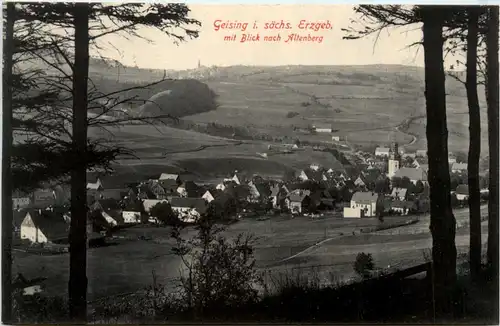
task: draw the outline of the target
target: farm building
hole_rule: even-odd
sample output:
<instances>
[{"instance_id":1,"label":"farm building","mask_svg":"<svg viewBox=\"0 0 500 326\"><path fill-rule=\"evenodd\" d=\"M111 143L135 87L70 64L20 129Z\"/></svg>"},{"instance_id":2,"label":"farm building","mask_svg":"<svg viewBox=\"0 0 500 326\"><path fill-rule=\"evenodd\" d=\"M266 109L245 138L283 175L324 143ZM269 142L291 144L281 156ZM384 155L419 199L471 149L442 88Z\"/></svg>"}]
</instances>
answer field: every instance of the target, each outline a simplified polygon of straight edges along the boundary
<instances>
[{"instance_id":1,"label":"farm building","mask_svg":"<svg viewBox=\"0 0 500 326\"><path fill-rule=\"evenodd\" d=\"M178 193L180 197L190 197L194 198L195 197L199 197L201 189L195 182L191 181L184 181L177 189L177 193Z\"/></svg>"},{"instance_id":2,"label":"farm building","mask_svg":"<svg viewBox=\"0 0 500 326\"><path fill-rule=\"evenodd\" d=\"M451 166L451 172L454 173L462 173L467 171L468 164L466 163L453 163Z\"/></svg>"},{"instance_id":3,"label":"farm building","mask_svg":"<svg viewBox=\"0 0 500 326\"><path fill-rule=\"evenodd\" d=\"M406 177L414 184L415 184L419 181L420 181L425 185L428 181L427 176L427 172L425 171L421 168L413 168L403 167L395 172L394 177L402 178Z\"/></svg>"},{"instance_id":4,"label":"farm building","mask_svg":"<svg viewBox=\"0 0 500 326\"><path fill-rule=\"evenodd\" d=\"M375 149L375 153L374 153L376 157L381 157L386 156L387 158L390 154L390 148L386 147L378 147Z\"/></svg>"},{"instance_id":5,"label":"farm building","mask_svg":"<svg viewBox=\"0 0 500 326\"><path fill-rule=\"evenodd\" d=\"M415 211L416 210L416 206L415 202L411 201L401 200L396 200L392 202L391 207L392 211L399 213L402 215L408 215L411 211Z\"/></svg>"},{"instance_id":6,"label":"farm building","mask_svg":"<svg viewBox=\"0 0 500 326\"><path fill-rule=\"evenodd\" d=\"M376 216L378 209L382 208L383 202L383 197L376 193L372 192L357 192L353 194L351 199L350 206L344 209L344 217L371 217Z\"/></svg>"},{"instance_id":7,"label":"farm building","mask_svg":"<svg viewBox=\"0 0 500 326\"><path fill-rule=\"evenodd\" d=\"M314 125L313 128L315 132L320 133L332 133L333 129L332 129L331 125Z\"/></svg>"},{"instance_id":8,"label":"farm building","mask_svg":"<svg viewBox=\"0 0 500 326\"><path fill-rule=\"evenodd\" d=\"M200 198L193 198L171 197L169 201L173 211L178 214L178 217L183 221L189 223L194 223L205 213L207 209L207 205L204 199Z\"/></svg>"},{"instance_id":9,"label":"farm building","mask_svg":"<svg viewBox=\"0 0 500 326\"><path fill-rule=\"evenodd\" d=\"M310 196L311 192L308 190L297 189L291 192L290 192L285 200L285 202L289 210L293 213L302 213L311 209L311 204L312 202Z\"/></svg>"},{"instance_id":10,"label":"farm building","mask_svg":"<svg viewBox=\"0 0 500 326\"><path fill-rule=\"evenodd\" d=\"M38 210L31 210L26 213L20 228L20 239L27 239L34 243L38 243L59 242L67 240L68 236L69 226L67 222L65 221L64 216L60 211L54 211L49 209L45 210L40 209Z\"/></svg>"},{"instance_id":11,"label":"farm building","mask_svg":"<svg viewBox=\"0 0 500 326\"><path fill-rule=\"evenodd\" d=\"M406 200L407 196L407 189L405 188L399 188L395 187L397 188L393 188L390 197L393 198L394 200L398 200L402 201Z\"/></svg>"},{"instance_id":12,"label":"farm building","mask_svg":"<svg viewBox=\"0 0 500 326\"><path fill-rule=\"evenodd\" d=\"M339 142L340 140L340 136L332 136L332 141Z\"/></svg>"},{"instance_id":13,"label":"farm building","mask_svg":"<svg viewBox=\"0 0 500 326\"><path fill-rule=\"evenodd\" d=\"M461 201L468 200L469 196L469 190L468 185L462 184L460 186L459 184L455 192L457 199L457 200Z\"/></svg>"}]
</instances>

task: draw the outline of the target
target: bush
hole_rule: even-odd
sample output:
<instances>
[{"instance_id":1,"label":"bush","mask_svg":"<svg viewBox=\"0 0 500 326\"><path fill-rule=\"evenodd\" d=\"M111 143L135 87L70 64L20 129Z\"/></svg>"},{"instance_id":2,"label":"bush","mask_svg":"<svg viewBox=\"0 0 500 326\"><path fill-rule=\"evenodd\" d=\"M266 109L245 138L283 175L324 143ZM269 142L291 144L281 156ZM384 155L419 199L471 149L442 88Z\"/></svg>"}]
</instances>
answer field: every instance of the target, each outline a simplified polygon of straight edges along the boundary
<instances>
[{"instance_id":1,"label":"bush","mask_svg":"<svg viewBox=\"0 0 500 326\"><path fill-rule=\"evenodd\" d=\"M180 236L181 228L175 227L172 231L172 237L177 241L173 249L174 254L180 257L183 263L184 271L180 277L181 284L179 293L180 303L185 310L199 317L220 313L219 309L228 309L242 305L255 303L258 299L258 290L255 288L263 283L255 268L255 260L253 254L254 237L239 234L235 239L229 240L222 236L223 227L216 226L210 218L203 218L201 223L195 227L199 233L192 239L186 240Z\"/></svg>"},{"instance_id":2,"label":"bush","mask_svg":"<svg viewBox=\"0 0 500 326\"><path fill-rule=\"evenodd\" d=\"M286 116L288 118L292 118L299 115L299 113L297 112L291 111L287 113Z\"/></svg>"},{"instance_id":3,"label":"bush","mask_svg":"<svg viewBox=\"0 0 500 326\"><path fill-rule=\"evenodd\" d=\"M369 277L375 266L373 260L373 259L371 254L359 253L357 256L353 266L356 273L358 275L365 279Z\"/></svg>"},{"instance_id":4,"label":"bush","mask_svg":"<svg viewBox=\"0 0 500 326\"><path fill-rule=\"evenodd\" d=\"M174 213L172 209L170 204L166 202L161 202L152 207L151 210L151 216L153 216L157 218L162 224L167 225L177 225L181 224L181 222L177 215Z\"/></svg>"}]
</instances>

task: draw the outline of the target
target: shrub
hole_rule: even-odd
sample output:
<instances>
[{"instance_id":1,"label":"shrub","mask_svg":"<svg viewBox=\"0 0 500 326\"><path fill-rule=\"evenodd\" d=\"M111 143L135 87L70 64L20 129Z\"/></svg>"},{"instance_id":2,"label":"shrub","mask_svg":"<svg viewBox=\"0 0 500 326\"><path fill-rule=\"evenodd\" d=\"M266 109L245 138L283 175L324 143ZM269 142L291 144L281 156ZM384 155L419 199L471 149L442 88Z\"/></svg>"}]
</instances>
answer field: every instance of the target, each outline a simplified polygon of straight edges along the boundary
<instances>
[{"instance_id":1,"label":"shrub","mask_svg":"<svg viewBox=\"0 0 500 326\"><path fill-rule=\"evenodd\" d=\"M151 216L153 216L157 218L162 224L169 225L179 225L181 222L177 216L173 211L170 204L166 202L161 202L152 207L151 210Z\"/></svg>"},{"instance_id":2,"label":"shrub","mask_svg":"<svg viewBox=\"0 0 500 326\"><path fill-rule=\"evenodd\" d=\"M357 256L353 266L355 271L357 275L361 276L363 278L368 278L375 267L372 256L371 254L359 253Z\"/></svg>"},{"instance_id":3,"label":"shrub","mask_svg":"<svg viewBox=\"0 0 500 326\"><path fill-rule=\"evenodd\" d=\"M291 111L287 113L286 116L288 118L292 118L299 115L299 113L297 112Z\"/></svg>"},{"instance_id":4,"label":"shrub","mask_svg":"<svg viewBox=\"0 0 500 326\"><path fill-rule=\"evenodd\" d=\"M253 246L254 240L253 236L240 234L230 241L220 234L225 229L220 226L216 226L211 218L203 218L196 228L198 232L194 238L188 240L181 237L179 227L173 227L172 236L177 242L173 249L174 254L180 257L183 263L184 271L180 278L181 283L179 291L180 304L189 312L193 313L197 317L205 316L209 313L216 313L226 309L256 302L258 298L258 291L255 286L261 285L262 281L255 268L255 260L253 254Z\"/></svg>"}]
</instances>

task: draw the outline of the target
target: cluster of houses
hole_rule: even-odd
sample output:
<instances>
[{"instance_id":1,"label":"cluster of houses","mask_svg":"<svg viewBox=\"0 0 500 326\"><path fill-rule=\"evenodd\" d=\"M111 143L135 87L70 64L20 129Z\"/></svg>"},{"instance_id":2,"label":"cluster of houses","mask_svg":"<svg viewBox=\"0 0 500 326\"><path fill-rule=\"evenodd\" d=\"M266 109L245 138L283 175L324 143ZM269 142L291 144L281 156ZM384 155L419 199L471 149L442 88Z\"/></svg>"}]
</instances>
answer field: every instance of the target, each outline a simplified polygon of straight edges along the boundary
<instances>
[{"instance_id":1,"label":"cluster of houses","mask_svg":"<svg viewBox=\"0 0 500 326\"><path fill-rule=\"evenodd\" d=\"M397 145L393 144L391 148L376 148L374 155L365 154L361 170L348 171L328 169L315 164L297 173L293 180L267 180L255 175L250 175L236 171L216 185L201 185L189 180L183 180L181 175L173 173L162 173L157 177L119 187L106 187L98 177L87 184L88 232L90 239L98 239L102 232L111 228L145 222L158 223L159 219L153 213L153 207L161 203L168 203L179 220L192 224L206 213L211 205L218 207L226 214L236 216L240 211L249 210L263 212L275 211L295 214L315 213L322 210L342 212L345 218L373 217L392 213L405 215L415 212L425 212L428 208L428 195L427 164L424 153L402 154ZM15 211L15 229L20 238L36 243L66 241L71 217L68 202L69 190L58 186L54 188L38 190L29 195L15 194L13 200ZM467 200L468 188L462 185L455 190L458 200ZM458 171L466 171L466 164L453 162L452 169Z\"/></svg>"}]
</instances>

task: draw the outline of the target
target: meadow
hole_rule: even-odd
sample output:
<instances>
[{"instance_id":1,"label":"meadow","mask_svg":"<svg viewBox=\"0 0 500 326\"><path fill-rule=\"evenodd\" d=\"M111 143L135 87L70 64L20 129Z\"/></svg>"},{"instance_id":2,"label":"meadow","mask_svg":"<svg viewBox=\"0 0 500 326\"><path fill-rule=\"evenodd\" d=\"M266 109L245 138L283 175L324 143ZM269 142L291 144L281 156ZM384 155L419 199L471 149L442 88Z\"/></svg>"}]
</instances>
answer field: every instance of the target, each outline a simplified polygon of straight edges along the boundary
<instances>
[{"instance_id":1,"label":"meadow","mask_svg":"<svg viewBox=\"0 0 500 326\"><path fill-rule=\"evenodd\" d=\"M227 238L231 238L240 233L252 234L256 236L255 255L257 266L261 271L267 271L272 275L298 272L307 273L319 265L327 265L319 268L323 278L333 274L337 278L348 278L352 276L352 264L357 253L362 252L372 253L378 268L393 264L402 267L420 262L424 259L423 251L431 247L428 217L422 216L419 223L383 231L368 233L360 233L361 229L370 228L381 224L376 218L358 219L343 219L331 216L314 220L304 217L291 219L286 216L260 221L253 219L245 219L231 225L224 231ZM88 250L89 301L101 297L137 291L151 284L153 270L161 284L174 286L182 267L180 259L172 254L171 249L174 243L170 237L169 228L143 227L135 227L119 231L116 235L118 239L109 241L116 244ZM15 251L14 256L13 273L21 272L27 277L47 277L46 289L49 294L60 294L66 292L69 269L69 254L49 256L29 255ZM464 227L457 230L457 246L461 248L468 246L468 228ZM412 219L412 217L387 217L383 223L389 225ZM465 221L468 217L468 209L462 209L455 212L458 221ZM183 236L189 238L197 232L191 228L183 230ZM138 240L143 235L151 240ZM487 233L484 226L483 233Z\"/></svg>"}]
</instances>

